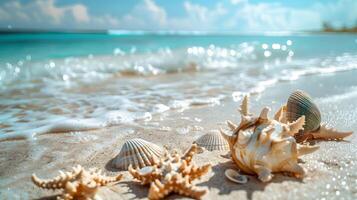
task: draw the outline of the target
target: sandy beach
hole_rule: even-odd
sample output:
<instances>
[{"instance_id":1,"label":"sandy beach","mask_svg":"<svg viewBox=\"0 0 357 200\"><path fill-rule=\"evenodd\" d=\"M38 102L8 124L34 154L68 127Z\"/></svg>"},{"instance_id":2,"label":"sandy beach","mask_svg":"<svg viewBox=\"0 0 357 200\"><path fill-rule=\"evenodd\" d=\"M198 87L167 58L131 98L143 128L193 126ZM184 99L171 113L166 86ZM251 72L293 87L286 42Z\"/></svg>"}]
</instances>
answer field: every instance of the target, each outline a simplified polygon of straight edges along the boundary
<instances>
[{"instance_id":1,"label":"sandy beach","mask_svg":"<svg viewBox=\"0 0 357 200\"><path fill-rule=\"evenodd\" d=\"M226 200L357 200L357 0L307 0L291 1L277 0L175 1L153 0L116 1L52 0L0 0L0 200L53 200L58 199L93 200L180 199Z\"/></svg>"},{"instance_id":2,"label":"sandy beach","mask_svg":"<svg viewBox=\"0 0 357 200\"><path fill-rule=\"evenodd\" d=\"M124 179L118 183L110 186L101 188L98 194L104 199L146 199L148 189L134 181L129 173L125 171L119 171L111 166L111 160L118 154L123 143L127 140L133 138L141 138L155 143L161 146L166 145L170 148L184 151L198 137L211 130L217 130L228 119L239 123L239 116L237 110L240 102L234 102L231 98L227 98L218 105L212 106L199 106L180 112L166 111L164 120L154 115L151 120L141 121L134 125L118 125L97 130L69 133L47 134L38 136L36 140L30 141L26 140L6 141L0 143L0 193L1 199L55 199L55 195L61 193L39 189L31 182L30 177L33 172L42 178L48 178L57 175L57 171L69 169L73 166L79 164L87 168L96 167L103 170L106 174L111 175L120 173L124 174ZM312 145L319 145L320 149L315 153L302 157L301 165L307 170L306 177L301 180L280 174L276 174L270 183L262 183L254 176L250 176L247 184L241 185L230 182L224 176L224 171L229 168L236 168L235 164L231 160L224 157L227 152L216 151L212 152L206 151L195 156L194 162L199 165L207 162L212 164L212 171L196 184L209 189L209 193L205 195L203 199L330 199L357 199L357 138L355 134L342 141L314 141ZM259 94L251 97L251 109L256 113L264 106L270 106L273 112L285 102L291 92L297 89L305 90L313 97L321 110L323 121L341 130L357 130L357 100L356 79L357 71L335 73L331 75L306 76L296 81L281 82ZM171 195L168 199L181 199L186 197ZM194 73L183 75L195 77ZM171 76L183 76L182 73Z\"/></svg>"}]
</instances>

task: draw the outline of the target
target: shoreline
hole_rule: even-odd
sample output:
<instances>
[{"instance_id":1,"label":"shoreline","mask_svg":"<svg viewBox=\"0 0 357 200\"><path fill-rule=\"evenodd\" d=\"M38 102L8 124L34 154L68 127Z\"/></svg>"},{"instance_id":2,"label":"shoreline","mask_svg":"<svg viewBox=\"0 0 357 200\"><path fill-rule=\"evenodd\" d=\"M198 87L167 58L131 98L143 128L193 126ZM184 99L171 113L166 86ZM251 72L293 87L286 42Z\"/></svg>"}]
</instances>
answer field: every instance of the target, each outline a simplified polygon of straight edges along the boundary
<instances>
[{"instance_id":1,"label":"shoreline","mask_svg":"<svg viewBox=\"0 0 357 200\"><path fill-rule=\"evenodd\" d=\"M201 135L211 130L218 129L225 120L239 121L239 115L236 110L241 102L235 102L231 99L225 99L220 105L199 107L186 110L182 112L168 111L166 120L162 121L156 115L150 122L142 122L138 125L120 125L92 131L85 131L78 133L64 133L43 135L31 142L25 140L1 142L0 163L0 196L13 195L25 195L20 197L50 199L60 192L45 191L34 186L30 180L30 175L34 173L41 178L47 178L57 175L58 170L69 169L79 163L86 168L95 167L102 169L105 174L112 175L119 173L110 166L110 161L118 154L123 143L128 139L139 137L162 146L167 144L170 149L177 148L182 151L189 147L191 143ZM357 198L357 157L357 141L356 132L344 141L316 141L321 148L313 154L302 157L303 163L300 164L307 170L307 176L302 180L297 179L280 174L276 174L270 183L263 184L254 176L249 176L248 184L240 185L228 181L223 175L226 168L236 168L232 161L222 157L226 152L206 152L194 156L194 160L199 166L209 161L212 165L212 172L196 184L208 188L210 192L202 199L237 199L264 199L268 197L272 199L319 199L323 198L330 199L353 199ZM253 95L251 99L251 109L255 113L264 106L268 106L272 108L270 116L284 103L291 92L297 89L305 90L314 98L321 110L324 120L340 130L357 130L357 124L355 120L357 116L357 93L349 93L349 91L357 86L357 82L353 80L357 73L356 69L351 71L334 73L333 75L324 75L304 76L295 81L280 82L257 95ZM136 199L146 198L148 187L143 187L132 180L128 172L124 172L125 178L117 184L99 189L99 195L104 199ZM348 93L344 98L334 98L334 95ZM159 124L168 129L158 130L155 124ZM186 198L178 195L171 195L168 199L179 198Z\"/></svg>"}]
</instances>

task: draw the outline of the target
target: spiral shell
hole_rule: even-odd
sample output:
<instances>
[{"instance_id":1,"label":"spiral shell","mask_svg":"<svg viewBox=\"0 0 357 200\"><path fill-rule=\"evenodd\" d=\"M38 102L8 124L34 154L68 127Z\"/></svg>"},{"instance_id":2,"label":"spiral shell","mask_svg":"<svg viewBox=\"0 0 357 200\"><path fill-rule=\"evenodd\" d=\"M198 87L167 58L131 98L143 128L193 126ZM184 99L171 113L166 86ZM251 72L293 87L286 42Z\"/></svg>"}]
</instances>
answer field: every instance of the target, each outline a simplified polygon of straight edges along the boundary
<instances>
[{"instance_id":1,"label":"spiral shell","mask_svg":"<svg viewBox=\"0 0 357 200\"><path fill-rule=\"evenodd\" d=\"M258 117L252 114L249 114L248 106L248 98L246 95L241 105L241 121L239 125L237 125L232 122L227 122L229 130L221 128L222 136L228 141L232 158L232 159L242 172L250 174L256 174L261 181L266 182L270 181L273 177L273 173L284 172L288 172L298 178L302 178L305 174L305 170L299 165L298 160L299 156L311 153L319 148L306 145L301 145L297 143L294 137L296 133L303 129L303 125L305 124L305 115L292 122L287 123L286 120L278 121L274 119L268 119L268 113L270 108L266 107L262 109ZM235 182L243 182L246 181L235 172L230 170L226 172L226 177Z\"/></svg>"},{"instance_id":2,"label":"spiral shell","mask_svg":"<svg viewBox=\"0 0 357 200\"><path fill-rule=\"evenodd\" d=\"M159 157L163 155L163 149L157 145L139 138L137 138L126 141L122 147L120 153L114 158L113 163L114 167L125 170L127 170L129 165L131 164L134 168L142 168L146 166L149 166L153 164L153 162L152 158L155 157Z\"/></svg>"},{"instance_id":3,"label":"spiral shell","mask_svg":"<svg viewBox=\"0 0 357 200\"><path fill-rule=\"evenodd\" d=\"M212 131L198 138L195 142L196 142L198 146L202 147L209 151L213 151L216 150L221 151L225 151L229 150L229 146L228 142L224 139L220 133L216 131Z\"/></svg>"},{"instance_id":4,"label":"spiral shell","mask_svg":"<svg viewBox=\"0 0 357 200\"><path fill-rule=\"evenodd\" d=\"M309 95L302 91L298 90L294 92L293 92L288 99L287 106L287 120L290 122L297 120L300 117L304 115L306 123L305 123L303 133L315 131L320 127L321 121L321 115L319 110L317 106Z\"/></svg>"}]
</instances>

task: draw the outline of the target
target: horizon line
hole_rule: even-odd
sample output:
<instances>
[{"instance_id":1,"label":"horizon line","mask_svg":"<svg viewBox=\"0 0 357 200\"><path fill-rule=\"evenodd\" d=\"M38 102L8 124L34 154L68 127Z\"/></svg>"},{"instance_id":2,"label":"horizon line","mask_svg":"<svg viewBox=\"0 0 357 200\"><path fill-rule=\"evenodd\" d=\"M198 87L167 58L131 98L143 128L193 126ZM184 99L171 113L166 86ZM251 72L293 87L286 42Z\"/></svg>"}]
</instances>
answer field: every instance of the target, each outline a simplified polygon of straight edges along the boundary
<instances>
[{"instance_id":1,"label":"horizon line","mask_svg":"<svg viewBox=\"0 0 357 200\"><path fill-rule=\"evenodd\" d=\"M54 29L32 28L34 29L26 28L0 28L0 34L19 34L23 33L36 34L36 33L40 34L44 33L55 34L97 34L120 35L198 35L196 36L205 35L254 35L277 36L299 35L310 34L318 34L341 33L350 33L348 32L327 32L323 30L311 30L289 31L208 31L186 30L159 30L155 31L149 30L136 30L114 29Z\"/></svg>"}]
</instances>

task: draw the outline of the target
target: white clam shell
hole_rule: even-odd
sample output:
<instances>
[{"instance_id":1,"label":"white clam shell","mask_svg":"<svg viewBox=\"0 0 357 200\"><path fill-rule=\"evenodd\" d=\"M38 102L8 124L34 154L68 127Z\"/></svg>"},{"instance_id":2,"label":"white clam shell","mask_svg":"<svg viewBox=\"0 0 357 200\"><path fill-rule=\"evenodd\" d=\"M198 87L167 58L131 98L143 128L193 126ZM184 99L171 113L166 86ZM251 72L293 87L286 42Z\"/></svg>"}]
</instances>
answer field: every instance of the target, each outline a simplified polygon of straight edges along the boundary
<instances>
[{"instance_id":1,"label":"white clam shell","mask_svg":"<svg viewBox=\"0 0 357 200\"><path fill-rule=\"evenodd\" d=\"M153 164L152 161L152 157L156 157L157 158L163 155L163 149L157 145L139 138L137 138L126 141L122 147L120 153L114 158L113 163L114 167L119 168L117 169L127 170L130 164L134 168L142 168L146 166L150 166Z\"/></svg>"},{"instance_id":2,"label":"white clam shell","mask_svg":"<svg viewBox=\"0 0 357 200\"><path fill-rule=\"evenodd\" d=\"M229 150L229 145L228 143L222 136L218 131L212 131L200 137L195 141L199 147L202 147L209 151L213 151L216 150L221 151L225 151Z\"/></svg>"},{"instance_id":3,"label":"white clam shell","mask_svg":"<svg viewBox=\"0 0 357 200\"><path fill-rule=\"evenodd\" d=\"M239 172L235 170L231 169L227 169L225 172L225 175L230 181L241 184L244 184L248 182L248 177L244 175L239 174Z\"/></svg>"}]
</instances>

